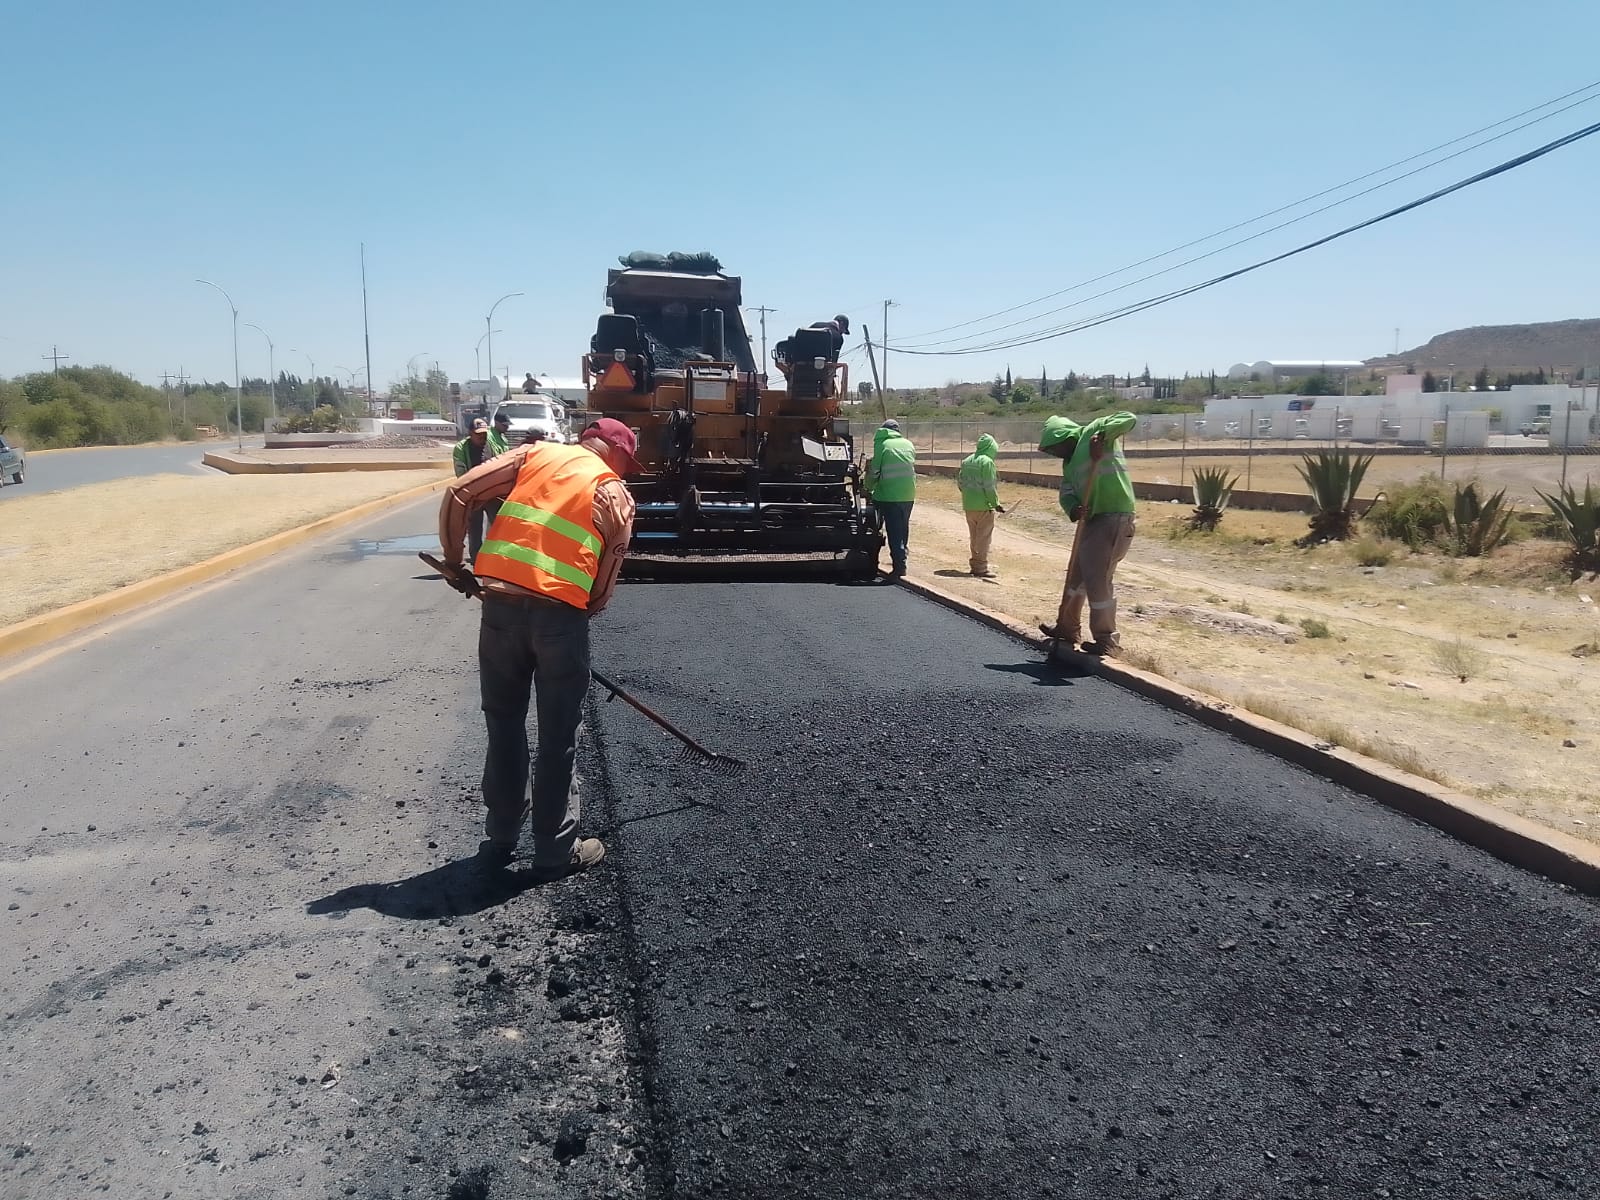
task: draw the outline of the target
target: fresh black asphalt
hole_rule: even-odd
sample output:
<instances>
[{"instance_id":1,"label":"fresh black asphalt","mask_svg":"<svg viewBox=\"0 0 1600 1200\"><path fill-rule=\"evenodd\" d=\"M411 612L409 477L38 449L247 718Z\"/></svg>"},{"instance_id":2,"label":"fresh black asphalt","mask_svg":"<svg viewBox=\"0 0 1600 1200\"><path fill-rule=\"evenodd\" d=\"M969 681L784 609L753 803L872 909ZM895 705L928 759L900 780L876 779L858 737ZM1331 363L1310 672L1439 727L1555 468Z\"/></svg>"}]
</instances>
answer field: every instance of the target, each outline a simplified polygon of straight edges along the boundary
<instances>
[{"instance_id":1,"label":"fresh black asphalt","mask_svg":"<svg viewBox=\"0 0 1600 1200\"><path fill-rule=\"evenodd\" d=\"M631 586L599 634L597 658L713 748L749 759L750 773L732 782L669 765L662 737L622 705L598 706L597 741L634 961L662 1195L797 1197L1520 1197L1599 1194L1600 915L1594 905L1105 683L1058 674L1017 643L897 589L808 585L704 586Z\"/></svg>"},{"instance_id":2,"label":"fresh black asphalt","mask_svg":"<svg viewBox=\"0 0 1600 1200\"><path fill-rule=\"evenodd\" d=\"M596 667L749 771L730 780L679 761L675 745L634 711L593 691L584 750L585 830L605 837L612 855L594 875L543 888L480 861L474 609L413 558L432 527L432 502L409 506L55 651L24 671L0 662L4 741L0 861L0 1194L24 1200L83 1195L445 1197L1382 1197L1460 1200L1597 1195L1600 919L1595 905L1097 680L1064 677L1022 645L894 587L799 583L628 583L594 629Z\"/></svg>"}]
</instances>

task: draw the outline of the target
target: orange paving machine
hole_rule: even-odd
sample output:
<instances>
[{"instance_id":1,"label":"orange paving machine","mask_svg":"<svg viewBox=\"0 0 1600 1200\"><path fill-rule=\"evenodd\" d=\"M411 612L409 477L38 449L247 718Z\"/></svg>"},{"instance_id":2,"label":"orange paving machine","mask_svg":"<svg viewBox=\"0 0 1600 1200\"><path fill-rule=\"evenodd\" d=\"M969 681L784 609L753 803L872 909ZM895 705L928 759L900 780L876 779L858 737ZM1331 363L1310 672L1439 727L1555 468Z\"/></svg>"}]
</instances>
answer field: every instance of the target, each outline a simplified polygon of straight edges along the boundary
<instances>
[{"instance_id":1,"label":"orange paving machine","mask_svg":"<svg viewBox=\"0 0 1600 1200\"><path fill-rule=\"evenodd\" d=\"M742 315L741 280L701 260L689 265L675 260L609 270L606 292L608 311L600 316L582 367L587 411L572 414L573 430L600 415L621 420L637 432L642 473L625 480L638 505L631 556L795 557L830 561L854 577L872 576L884 538L879 517L864 492L849 421L840 413L848 394L848 367L837 359L840 339L828 327L799 329L773 351L783 386L771 386L763 366L758 368Z\"/></svg>"}]
</instances>

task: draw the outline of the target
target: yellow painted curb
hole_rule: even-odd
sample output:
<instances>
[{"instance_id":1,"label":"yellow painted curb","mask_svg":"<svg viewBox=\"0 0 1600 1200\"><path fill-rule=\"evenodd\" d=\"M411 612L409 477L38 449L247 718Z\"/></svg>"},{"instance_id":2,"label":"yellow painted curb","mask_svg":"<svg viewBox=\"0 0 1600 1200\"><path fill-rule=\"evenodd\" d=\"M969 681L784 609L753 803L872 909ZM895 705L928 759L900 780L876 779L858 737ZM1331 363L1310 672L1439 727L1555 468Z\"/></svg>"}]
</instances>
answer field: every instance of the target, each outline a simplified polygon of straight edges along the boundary
<instances>
[{"instance_id":1,"label":"yellow painted curb","mask_svg":"<svg viewBox=\"0 0 1600 1200\"><path fill-rule=\"evenodd\" d=\"M214 557L0 629L0 658L32 649L216 577L307 540L316 535L382 511L443 487L449 479L419 485L318 519L310 523L225 552Z\"/></svg>"},{"instance_id":2,"label":"yellow painted curb","mask_svg":"<svg viewBox=\"0 0 1600 1200\"><path fill-rule=\"evenodd\" d=\"M1353 751L1324 742L1302 732L1119 661L1054 648L1052 658L1131 691L1422 822L1509 863L1591 895L1600 895L1600 848L1563 833ZM1044 637L1016 620L922 580L902 576L901 586L1046 651L1050 649Z\"/></svg>"},{"instance_id":3,"label":"yellow painted curb","mask_svg":"<svg viewBox=\"0 0 1600 1200\"><path fill-rule=\"evenodd\" d=\"M206 452L202 460L204 464L229 474L280 474L404 470L447 470L452 466L449 458L434 458L411 460L351 460L292 462L254 461L234 458L227 454Z\"/></svg>"}]
</instances>

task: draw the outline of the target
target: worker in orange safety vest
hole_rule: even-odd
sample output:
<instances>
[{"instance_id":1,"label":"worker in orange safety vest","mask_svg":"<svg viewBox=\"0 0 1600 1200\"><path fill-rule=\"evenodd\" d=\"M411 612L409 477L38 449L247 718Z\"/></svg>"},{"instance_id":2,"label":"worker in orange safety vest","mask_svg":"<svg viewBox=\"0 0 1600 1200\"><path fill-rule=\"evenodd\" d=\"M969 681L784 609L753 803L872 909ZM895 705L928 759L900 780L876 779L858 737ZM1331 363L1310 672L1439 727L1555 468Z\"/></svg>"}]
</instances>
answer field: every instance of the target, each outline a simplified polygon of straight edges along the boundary
<instances>
[{"instance_id":1,"label":"worker in orange safety vest","mask_svg":"<svg viewBox=\"0 0 1600 1200\"><path fill-rule=\"evenodd\" d=\"M531 816L533 873L539 879L553 879L592 867L606 855L600 839L576 837L580 808L575 766L582 706L590 679L589 622L611 598L631 536L635 507L621 477L638 472L636 435L620 421L604 417L584 428L575 447L546 442L517 447L467 472L447 488L440 508L439 531L444 563L459 568L470 512L490 502L502 502L473 565L483 600L479 639L480 690L487 734L483 787L486 842L480 852L490 861L503 865L518 847L523 821ZM536 704L537 740L530 802L528 716L530 695Z\"/></svg>"}]
</instances>

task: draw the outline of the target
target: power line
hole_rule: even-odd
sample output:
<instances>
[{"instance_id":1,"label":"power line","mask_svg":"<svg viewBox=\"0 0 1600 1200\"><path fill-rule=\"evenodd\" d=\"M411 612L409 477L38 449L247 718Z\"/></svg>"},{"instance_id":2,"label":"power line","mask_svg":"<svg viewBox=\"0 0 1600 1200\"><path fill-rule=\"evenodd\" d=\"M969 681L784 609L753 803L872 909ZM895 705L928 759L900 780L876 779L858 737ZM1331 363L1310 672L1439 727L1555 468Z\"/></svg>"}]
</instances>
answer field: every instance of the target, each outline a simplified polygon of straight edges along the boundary
<instances>
[{"instance_id":1,"label":"power line","mask_svg":"<svg viewBox=\"0 0 1600 1200\"><path fill-rule=\"evenodd\" d=\"M1127 265L990 314L911 336L908 340L914 343L934 335L981 324L1115 277L1327 196L1408 164L1586 92L1594 92L1600 85L1598 80L1550 100L1334 186ZM1124 285L1131 286L1253 240L1401 180L1600 97L1591 94L1574 103L1409 172L1241 240ZM983 332L990 334L1063 310L1058 309ZM930 344L940 345L964 339L954 338ZM1091 300L1120 289L1113 289L1085 299Z\"/></svg>"},{"instance_id":2,"label":"power line","mask_svg":"<svg viewBox=\"0 0 1600 1200\"><path fill-rule=\"evenodd\" d=\"M1212 278L1054 329L1043 330L981 346L942 351L897 348L897 352L932 357L957 356L1006 350L1039 343L1098 326L1195 293L1306 252L1421 207L1473 185L1510 171L1599 132L1600 126L1597 122L1509 160L1414 200L1295 248Z\"/></svg>"}]
</instances>

